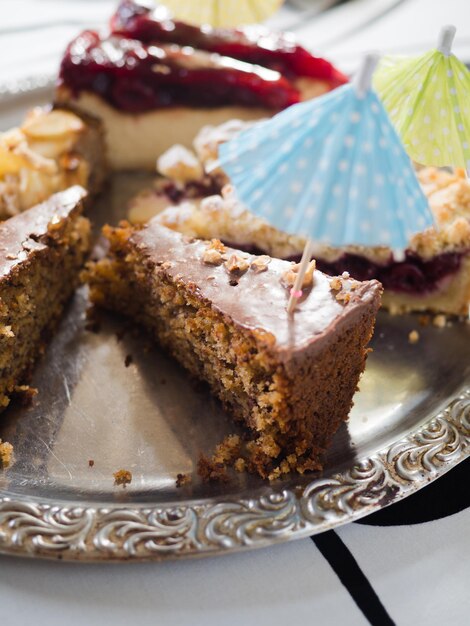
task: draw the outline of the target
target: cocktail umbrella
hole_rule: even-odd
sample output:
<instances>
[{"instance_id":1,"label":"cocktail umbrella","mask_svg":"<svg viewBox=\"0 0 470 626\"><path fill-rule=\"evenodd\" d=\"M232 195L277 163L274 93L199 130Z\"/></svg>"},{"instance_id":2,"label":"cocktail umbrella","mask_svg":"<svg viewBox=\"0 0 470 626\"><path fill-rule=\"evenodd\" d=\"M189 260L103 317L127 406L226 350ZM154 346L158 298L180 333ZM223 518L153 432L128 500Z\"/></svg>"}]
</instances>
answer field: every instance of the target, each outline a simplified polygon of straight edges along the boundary
<instances>
[{"instance_id":1,"label":"cocktail umbrella","mask_svg":"<svg viewBox=\"0 0 470 626\"><path fill-rule=\"evenodd\" d=\"M228 27L260 22L266 19L280 7L282 0L168 0L163 3L172 11L175 17L196 24L209 24L213 26Z\"/></svg>"},{"instance_id":2,"label":"cocktail umbrella","mask_svg":"<svg viewBox=\"0 0 470 626\"><path fill-rule=\"evenodd\" d=\"M413 159L422 165L465 167L468 176L470 169L470 73L463 63L452 54L451 49L456 30L454 26L447 26L442 29L436 49L415 57L395 57L385 58L375 75L374 84L396 127L408 152Z\"/></svg>"},{"instance_id":3,"label":"cocktail umbrella","mask_svg":"<svg viewBox=\"0 0 470 626\"><path fill-rule=\"evenodd\" d=\"M427 201L417 180L413 166L378 96L370 87L371 77L378 57L368 54L354 81L314 100L293 106L267 121L257 124L220 147L219 163L231 178L237 196L249 209L281 230L307 237L307 243L289 305L290 312L295 306L295 298L300 297L303 274L310 258L314 242L340 247L346 245L385 246L403 252L413 234L431 225L433 220Z\"/></svg>"}]
</instances>

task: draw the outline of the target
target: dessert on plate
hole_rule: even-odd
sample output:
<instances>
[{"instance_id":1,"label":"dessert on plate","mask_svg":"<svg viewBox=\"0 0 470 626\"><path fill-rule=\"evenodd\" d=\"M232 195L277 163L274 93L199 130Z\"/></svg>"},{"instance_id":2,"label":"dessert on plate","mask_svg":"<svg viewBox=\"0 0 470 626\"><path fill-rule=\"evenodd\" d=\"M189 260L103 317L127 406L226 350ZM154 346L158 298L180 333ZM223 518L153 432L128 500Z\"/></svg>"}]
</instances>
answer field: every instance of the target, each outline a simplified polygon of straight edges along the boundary
<instances>
[{"instance_id":1,"label":"dessert on plate","mask_svg":"<svg viewBox=\"0 0 470 626\"><path fill-rule=\"evenodd\" d=\"M90 241L90 222L82 216L83 203L87 192L81 187L75 186L51 196L46 201L8 219L0 224L0 411L8 405L12 396L23 391L30 378L34 364L42 352L49 336L58 322L66 304L78 283L78 275L88 253Z\"/></svg>"},{"instance_id":2,"label":"dessert on plate","mask_svg":"<svg viewBox=\"0 0 470 626\"><path fill-rule=\"evenodd\" d=\"M175 144L189 146L199 130L207 124L219 124L235 117L250 120L269 116L299 101L317 96L345 82L346 78L328 62L312 55L296 44L289 36L275 35L256 29L239 30L199 28L173 21L162 6L152 10L136 2L123 2L111 22L111 32L103 34L86 30L70 43L62 61L55 98L56 103L95 115L104 121L111 165L118 169L153 169L156 157Z\"/></svg>"},{"instance_id":3,"label":"dessert on plate","mask_svg":"<svg viewBox=\"0 0 470 626\"><path fill-rule=\"evenodd\" d=\"M470 184L464 177L427 167L417 173L427 197L437 225L415 235L410 241L403 259L396 259L391 250L385 247L370 248L351 246L340 249L317 245L314 254L318 269L330 275L338 275L345 271L358 280L378 279L384 287L383 305L393 313L424 311L466 316L470 302ZM227 186L224 197L216 195L197 202L187 200L158 214L154 220L186 235L205 239L218 238L229 245L254 253L271 255L278 258L299 260L305 244L304 238L281 232L239 204ZM136 199L131 206L131 215L143 217L142 206Z\"/></svg>"},{"instance_id":4,"label":"dessert on plate","mask_svg":"<svg viewBox=\"0 0 470 626\"><path fill-rule=\"evenodd\" d=\"M152 217L168 207L188 201L198 205L203 198L221 193L222 189L229 181L228 177L217 164L218 147L242 131L250 127L257 122L250 122L234 119L217 126L206 126L201 129L193 141L193 149L180 145L175 145L170 148L157 159L156 168L158 176L152 187L143 190L130 201L128 217L131 222L137 224L146 222Z\"/></svg>"},{"instance_id":5,"label":"dessert on plate","mask_svg":"<svg viewBox=\"0 0 470 626\"><path fill-rule=\"evenodd\" d=\"M205 381L237 421L246 426L249 438L249 470L273 478L282 473L320 469L324 452L342 421L347 419L360 375L364 369L368 343L373 331L375 316L380 303L381 285L376 281L359 282L343 277L329 278L311 266L304 282L304 294L293 316L287 313L286 306L298 266L293 263L264 256L250 255L225 246L219 240L205 241L188 238L163 226L155 218L142 228L135 228L126 223L117 228L106 227L104 231L110 247L107 257L89 265L86 272L92 303L125 314L139 323L194 376Z\"/></svg>"},{"instance_id":6,"label":"dessert on plate","mask_svg":"<svg viewBox=\"0 0 470 626\"><path fill-rule=\"evenodd\" d=\"M0 133L0 221L23 211L45 200L52 194L76 184L86 188L91 195L101 190L106 176L105 165L104 142L100 123L95 119L88 117L84 118L65 110L53 110L37 107L30 112L20 127Z\"/></svg>"}]
</instances>

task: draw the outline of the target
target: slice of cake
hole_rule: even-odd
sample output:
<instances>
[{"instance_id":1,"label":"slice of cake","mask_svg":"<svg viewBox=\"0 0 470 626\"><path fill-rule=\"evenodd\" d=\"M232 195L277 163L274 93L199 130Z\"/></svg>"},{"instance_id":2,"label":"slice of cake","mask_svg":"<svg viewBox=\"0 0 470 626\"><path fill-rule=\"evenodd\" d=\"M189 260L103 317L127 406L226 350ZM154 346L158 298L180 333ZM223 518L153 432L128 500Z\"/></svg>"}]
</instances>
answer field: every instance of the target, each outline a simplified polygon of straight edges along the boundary
<instances>
[{"instance_id":1,"label":"slice of cake","mask_svg":"<svg viewBox=\"0 0 470 626\"><path fill-rule=\"evenodd\" d=\"M106 175L103 134L100 122L90 117L83 118L69 111L36 108L29 113L21 126L0 134L0 221L23 211L43 201L52 194L77 184L87 189L91 195L101 191Z\"/></svg>"},{"instance_id":2,"label":"slice of cake","mask_svg":"<svg viewBox=\"0 0 470 626\"><path fill-rule=\"evenodd\" d=\"M112 20L112 33L104 35L94 31L85 31L70 44L62 61L55 99L57 103L96 115L104 121L111 165L118 169L154 169L156 157L176 143L189 147L197 132L207 124L219 124L233 118L249 120L270 116L294 103L317 96L345 82L346 78L325 60L314 57L287 37L254 31L217 30L193 27L172 20L161 5L154 11L137 2L124 2Z\"/></svg>"},{"instance_id":3,"label":"slice of cake","mask_svg":"<svg viewBox=\"0 0 470 626\"><path fill-rule=\"evenodd\" d=\"M11 396L18 392L29 381L35 361L42 352L46 341L57 323L67 301L71 296L78 281L78 274L89 250L90 238L90 222L81 215L86 192L82 187L76 186L50 197L47 201L9 219L0 224L0 411L9 404Z\"/></svg>"},{"instance_id":4,"label":"slice of cake","mask_svg":"<svg viewBox=\"0 0 470 626\"><path fill-rule=\"evenodd\" d=\"M345 271L358 280L378 279L384 287L383 305L393 313L403 313L413 311L426 311L455 315L467 315L470 303L470 183L464 177L427 167L417 173L429 201L437 226L415 235L410 241L404 259L397 260L389 248L369 248L354 246L336 248L317 246L314 253L318 269L330 275L338 275ZM188 201L160 212L155 219L162 224L187 235L205 239L218 238L228 244L253 253L266 254L289 260L299 260L305 244L305 239L281 232L240 205L227 189L228 197L214 196L196 203ZM144 214L134 209L134 215Z\"/></svg>"},{"instance_id":5,"label":"slice of cake","mask_svg":"<svg viewBox=\"0 0 470 626\"><path fill-rule=\"evenodd\" d=\"M106 258L90 265L87 273L92 303L128 315L139 323L194 376L208 382L212 391L238 421L245 425L249 433L250 468L263 476L275 477L282 472L319 469L324 452L342 421L347 418L360 375L364 368L368 343L373 331L375 316L380 303L381 285L375 281L361 283L343 278L330 279L311 266L304 285L304 294L294 315L288 315L286 307L297 268L294 263L266 257L249 256L216 241L191 240L152 221L140 230L126 225L115 229L108 226L104 231L111 249Z\"/></svg>"}]
</instances>

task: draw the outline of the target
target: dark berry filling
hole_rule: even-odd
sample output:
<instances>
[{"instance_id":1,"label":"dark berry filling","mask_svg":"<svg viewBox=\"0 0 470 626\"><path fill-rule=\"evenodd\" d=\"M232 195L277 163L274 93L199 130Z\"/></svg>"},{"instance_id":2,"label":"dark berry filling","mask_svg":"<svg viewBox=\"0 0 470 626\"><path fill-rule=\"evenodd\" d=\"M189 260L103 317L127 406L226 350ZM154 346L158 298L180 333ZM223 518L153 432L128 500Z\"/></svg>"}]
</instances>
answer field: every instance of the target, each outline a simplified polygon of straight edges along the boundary
<instances>
[{"instance_id":1,"label":"dark berry filling","mask_svg":"<svg viewBox=\"0 0 470 626\"><path fill-rule=\"evenodd\" d=\"M385 288L392 291L410 294L427 294L437 290L441 281L454 275L460 268L465 252L455 253L444 253L436 256L426 261L411 251L407 251L403 262L394 261L391 257L388 264L377 264L362 256L346 253L333 262L329 262L316 257L316 265L319 270L328 275L334 276L341 275L344 271L349 272L354 279L362 281L376 279L380 281ZM245 245L236 243L224 242L227 246L240 249L250 254L265 254L267 253L255 245ZM300 262L300 254L289 258L286 260Z\"/></svg>"},{"instance_id":2,"label":"dark berry filling","mask_svg":"<svg viewBox=\"0 0 470 626\"><path fill-rule=\"evenodd\" d=\"M336 262L327 262L317 258L317 266L320 271L330 275L339 275L346 271L350 273L352 277L358 280L364 280L377 279L382 283L385 289L410 294L425 294L436 290L439 286L441 281L453 275L460 269L463 253L444 253L425 260L411 251L407 251L404 260L400 262L391 259L387 265L380 265L361 256L345 253Z\"/></svg>"},{"instance_id":3,"label":"dark berry filling","mask_svg":"<svg viewBox=\"0 0 470 626\"><path fill-rule=\"evenodd\" d=\"M236 29L216 28L206 25L202 27L193 26L173 19L164 6L151 7L133 0L123 0L111 20L111 28L114 32L149 43L175 43L181 46L187 46L216 53L273 69L290 78L302 76L327 81L333 87L347 82L347 78L325 59L314 56L301 46L297 45L290 35L270 32L261 27L252 27Z\"/></svg>"},{"instance_id":4,"label":"dark berry filling","mask_svg":"<svg viewBox=\"0 0 470 626\"><path fill-rule=\"evenodd\" d=\"M83 91L90 91L99 95L115 108L135 113L174 106L213 107L236 105L280 110L300 101L299 92L284 78L278 73L264 68L241 63L235 60L174 45L164 46L147 45L139 41L119 36L102 39L96 31L85 31L69 45L61 65L59 82L72 90L75 95Z\"/></svg>"},{"instance_id":5,"label":"dark berry filling","mask_svg":"<svg viewBox=\"0 0 470 626\"><path fill-rule=\"evenodd\" d=\"M209 196L220 194L220 187L213 178L209 178L199 181L190 181L181 186L169 181L160 188L160 191L164 193L175 205L180 203L185 200L208 197Z\"/></svg>"}]
</instances>

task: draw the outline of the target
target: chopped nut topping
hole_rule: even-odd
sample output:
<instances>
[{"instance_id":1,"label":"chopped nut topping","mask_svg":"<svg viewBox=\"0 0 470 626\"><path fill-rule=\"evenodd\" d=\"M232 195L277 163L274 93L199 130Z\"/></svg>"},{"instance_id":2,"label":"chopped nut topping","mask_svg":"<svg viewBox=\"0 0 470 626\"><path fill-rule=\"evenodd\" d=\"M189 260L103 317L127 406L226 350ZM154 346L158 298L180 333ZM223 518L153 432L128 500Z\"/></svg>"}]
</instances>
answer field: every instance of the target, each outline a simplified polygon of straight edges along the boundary
<instances>
[{"instance_id":1,"label":"chopped nut topping","mask_svg":"<svg viewBox=\"0 0 470 626\"><path fill-rule=\"evenodd\" d=\"M433 319L433 325L439 328L443 328L446 326L447 320L446 316L442 314L438 315L436 315Z\"/></svg>"},{"instance_id":2,"label":"chopped nut topping","mask_svg":"<svg viewBox=\"0 0 470 626\"><path fill-rule=\"evenodd\" d=\"M346 304L350 301L351 297L351 294L347 291L341 291L336 295L336 299L338 302L342 302Z\"/></svg>"},{"instance_id":3,"label":"chopped nut topping","mask_svg":"<svg viewBox=\"0 0 470 626\"><path fill-rule=\"evenodd\" d=\"M340 277L336 276L337 277L333 277L330 281L330 288L335 291L337 291L341 290L343 285L342 281Z\"/></svg>"},{"instance_id":4,"label":"chopped nut topping","mask_svg":"<svg viewBox=\"0 0 470 626\"><path fill-rule=\"evenodd\" d=\"M209 248L204 251L203 256L203 263L211 265L219 265L223 263L223 258L222 253L217 250Z\"/></svg>"},{"instance_id":5,"label":"chopped nut topping","mask_svg":"<svg viewBox=\"0 0 470 626\"><path fill-rule=\"evenodd\" d=\"M419 333L415 330L414 330L410 332L408 337L409 343L414 344L418 342L420 338L420 337Z\"/></svg>"},{"instance_id":6,"label":"chopped nut topping","mask_svg":"<svg viewBox=\"0 0 470 626\"><path fill-rule=\"evenodd\" d=\"M251 269L256 273L260 273L265 271L268 269L268 265L271 261L271 257L270 257L266 255L256 257L252 262L251 265Z\"/></svg>"},{"instance_id":7,"label":"chopped nut topping","mask_svg":"<svg viewBox=\"0 0 470 626\"><path fill-rule=\"evenodd\" d=\"M345 271L342 274L342 278L345 279L349 279L350 277L350 276L349 272Z\"/></svg>"},{"instance_id":8,"label":"chopped nut topping","mask_svg":"<svg viewBox=\"0 0 470 626\"><path fill-rule=\"evenodd\" d=\"M293 266L284 272L282 276L282 280L288 287L293 287L297 278L298 272L300 268L300 263L291 265ZM316 268L316 260L311 260L307 268L301 287L302 288L310 287L313 283L313 278L314 272Z\"/></svg>"},{"instance_id":9,"label":"chopped nut topping","mask_svg":"<svg viewBox=\"0 0 470 626\"><path fill-rule=\"evenodd\" d=\"M171 269L172 265L173 264L169 261L166 261L161 265L162 269L166 270Z\"/></svg>"},{"instance_id":10,"label":"chopped nut topping","mask_svg":"<svg viewBox=\"0 0 470 626\"><path fill-rule=\"evenodd\" d=\"M232 273L233 272L238 272L242 273L248 270L250 266L250 262L247 258L243 257L233 254L224 264L224 265L228 272Z\"/></svg>"},{"instance_id":11,"label":"chopped nut topping","mask_svg":"<svg viewBox=\"0 0 470 626\"><path fill-rule=\"evenodd\" d=\"M218 251L224 254L227 250L226 246L219 240L217 239L212 239L207 249L213 249Z\"/></svg>"}]
</instances>

